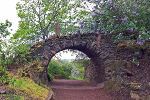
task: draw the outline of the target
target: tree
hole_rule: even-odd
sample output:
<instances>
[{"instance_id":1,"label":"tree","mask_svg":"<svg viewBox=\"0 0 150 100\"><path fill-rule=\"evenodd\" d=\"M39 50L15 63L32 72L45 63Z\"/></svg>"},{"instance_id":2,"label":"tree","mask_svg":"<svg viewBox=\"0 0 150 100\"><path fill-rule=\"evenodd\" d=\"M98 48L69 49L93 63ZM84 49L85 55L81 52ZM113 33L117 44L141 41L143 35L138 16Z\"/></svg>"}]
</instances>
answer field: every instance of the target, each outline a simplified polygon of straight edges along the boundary
<instances>
[{"instance_id":1,"label":"tree","mask_svg":"<svg viewBox=\"0 0 150 100\"><path fill-rule=\"evenodd\" d=\"M117 32L121 31L130 30L131 27L133 30L133 31L135 30L141 34L143 31L147 32L150 26L149 25L149 14L150 14L148 9L150 4L148 0L114 0L106 0L102 2L100 2L95 4L93 11L90 12L94 19L99 20L101 23L100 27L104 26L107 32L112 32L117 31ZM141 27L145 27L145 31L143 28Z\"/></svg>"},{"instance_id":2,"label":"tree","mask_svg":"<svg viewBox=\"0 0 150 100\"><path fill-rule=\"evenodd\" d=\"M135 45L136 44L138 44L138 49L139 47L142 51L143 47L145 49L149 48L150 34L150 17L149 19L150 13L150 4L149 0L107 0L103 2L96 3L92 11L90 12L94 19L101 21L99 26L105 30L104 33L107 35L111 34L110 35L115 38L114 41L114 43L124 42L125 43L131 47ZM138 58L134 57L133 56L133 61L134 61ZM135 62L136 65L139 66L139 62ZM135 51L135 55L136 54L139 52Z\"/></svg>"},{"instance_id":3,"label":"tree","mask_svg":"<svg viewBox=\"0 0 150 100\"><path fill-rule=\"evenodd\" d=\"M31 43L31 39L32 40L35 42L41 39L46 39L50 33L50 32L53 33L54 29L54 22L62 22L66 20L67 19L72 19L69 15L69 14L71 10L75 10L76 5L73 3L68 2L65 0L22 0L22 2L21 3L17 3L17 7L16 8L18 12L18 16L21 20L19 22L19 28L15 34L14 33L13 39L20 39L20 41L24 41L26 43ZM50 27L51 26L53 27Z\"/></svg>"},{"instance_id":4,"label":"tree","mask_svg":"<svg viewBox=\"0 0 150 100\"><path fill-rule=\"evenodd\" d=\"M41 40L48 38L49 36L54 34L55 29L54 28L55 25L53 24L56 22L60 23L60 22L72 21L76 21L83 20L86 18L83 16L87 16L88 12L77 8L82 8L79 0L70 0L72 1L64 0L22 0L21 2L16 4L17 6L16 8L18 13L18 17L22 20L19 21L19 25L18 29L11 39L11 44L16 46L12 48L12 52L16 55L30 49L31 45L32 45ZM60 25L61 28L65 28L65 32L61 32L65 34L67 33L71 33L69 29L73 29L69 27L75 27L77 26L70 25L70 23L66 26L63 24L61 23ZM68 32L67 30L66 27L67 27L68 27Z\"/></svg>"},{"instance_id":5,"label":"tree","mask_svg":"<svg viewBox=\"0 0 150 100\"><path fill-rule=\"evenodd\" d=\"M12 24L12 23L7 20L6 19L5 23L0 23L0 51L2 51L2 45L5 45L5 40L4 42L5 38L11 33L8 31L8 28L10 28Z\"/></svg>"},{"instance_id":6,"label":"tree","mask_svg":"<svg viewBox=\"0 0 150 100\"><path fill-rule=\"evenodd\" d=\"M11 27L12 23L7 20L6 19L5 23L0 23L0 65L4 66L6 57L7 53L8 54L7 50L8 52L7 47L7 43L6 38L9 34L10 36L10 33L8 29Z\"/></svg>"}]
</instances>

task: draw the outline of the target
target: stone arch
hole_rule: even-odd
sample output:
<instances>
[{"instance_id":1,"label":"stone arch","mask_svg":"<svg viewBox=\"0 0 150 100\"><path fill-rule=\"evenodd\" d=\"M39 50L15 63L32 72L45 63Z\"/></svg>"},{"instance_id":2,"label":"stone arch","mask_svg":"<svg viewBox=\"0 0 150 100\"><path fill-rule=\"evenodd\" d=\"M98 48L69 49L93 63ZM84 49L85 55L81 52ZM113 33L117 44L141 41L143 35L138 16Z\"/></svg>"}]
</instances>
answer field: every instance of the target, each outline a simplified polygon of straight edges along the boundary
<instances>
[{"instance_id":1,"label":"stone arch","mask_svg":"<svg viewBox=\"0 0 150 100\"><path fill-rule=\"evenodd\" d=\"M101 59L99 55L101 51L102 50L98 47L97 46L97 39L98 35L94 33L87 33L89 34L85 34L79 35L79 34L64 36L52 36L49 38L40 42L39 42L32 46L30 50L32 57L35 56L39 57L41 62L44 64L44 71L40 78L42 78L43 81L47 80L46 78L44 79L43 77L46 77L47 69L48 65L52 58L55 54L66 49L69 49L78 50L84 53L90 58L93 63L95 67L95 71L97 72L97 76L96 74L95 79L98 82L102 81L101 82L105 80L105 70L103 66L101 66L102 62L99 60ZM44 74L45 72L45 76Z\"/></svg>"},{"instance_id":2,"label":"stone arch","mask_svg":"<svg viewBox=\"0 0 150 100\"><path fill-rule=\"evenodd\" d=\"M132 56L130 52L126 51L127 52L117 51L116 48L117 44L114 44L112 39L105 37L108 35L101 35L101 39L99 41L98 37L99 35L95 33L85 33L83 34L79 34L63 36L51 36L51 37L44 40L33 45L30 50L31 54L30 54L33 58L34 60L34 56L36 56L40 58L40 62L42 62L44 66L43 65L44 69L39 78L43 81L43 82L47 80L47 68L50 61L53 56L57 53L66 49L71 49L78 50L84 53L90 58L94 65L96 74L94 80L99 83L105 81L105 69L112 61L117 60L123 59L124 60L130 60ZM98 43L100 43L100 47L99 48Z\"/></svg>"}]
</instances>

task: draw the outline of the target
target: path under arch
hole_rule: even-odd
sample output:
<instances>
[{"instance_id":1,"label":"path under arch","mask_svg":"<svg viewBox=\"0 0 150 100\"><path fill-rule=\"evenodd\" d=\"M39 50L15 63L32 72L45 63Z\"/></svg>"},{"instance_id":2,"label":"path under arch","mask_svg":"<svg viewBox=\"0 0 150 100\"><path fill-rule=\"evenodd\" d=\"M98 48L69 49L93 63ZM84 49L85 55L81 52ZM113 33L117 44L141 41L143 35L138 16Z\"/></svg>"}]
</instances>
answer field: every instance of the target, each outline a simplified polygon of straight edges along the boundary
<instances>
[{"instance_id":1,"label":"path under arch","mask_svg":"<svg viewBox=\"0 0 150 100\"><path fill-rule=\"evenodd\" d=\"M54 92L55 93L54 98L53 100L115 100L113 96L112 98L108 93L109 92L105 90L100 87L95 86L90 84L89 83L82 80L74 80L58 79L54 79L54 81L48 85L52 88L52 89Z\"/></svg>"}]
</instances>

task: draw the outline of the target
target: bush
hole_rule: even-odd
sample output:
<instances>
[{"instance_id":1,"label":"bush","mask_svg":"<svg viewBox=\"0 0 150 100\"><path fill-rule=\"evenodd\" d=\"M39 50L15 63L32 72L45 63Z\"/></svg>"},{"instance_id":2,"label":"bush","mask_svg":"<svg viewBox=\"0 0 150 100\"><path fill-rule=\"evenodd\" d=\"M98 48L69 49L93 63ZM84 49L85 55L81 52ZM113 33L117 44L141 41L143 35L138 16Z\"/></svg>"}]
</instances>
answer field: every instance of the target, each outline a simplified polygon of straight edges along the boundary
<instances>
[{"instance_id":1,"label":"bush","mask_svg":"<svg viewBox=\"0 0 150 100\"><path fill-rule=\"evenodd\" d=\"M72 75L70 75L70 79L72 79L83 80L84 78L85 69L88 65L90 61L89 59L77 59L73 61L73 65L72 68L73 66Z\"/></svg>"},{"instance_id":2,"label":"bush","mask_svg":"<svg viewBox=\"0 0 150 100\"><path fill-rule=\"evenodd\" d=\"M7 70L3 67L1 65L0 68L0 83L8 83L9 79Z\"/></svg>"},{"instance_id":3,"label":"bush","mask_svg":"<svg viewBox=\"0 0 150 100\"><path fill-rule=\"evenodd\" d=\"M48 81L51 82L53 81L53 75L49 73L47 73L48 77Z\"/></svg>"},{"instance_id":4,"label":"bush","mask_svg":"<svg viewBox=\"0 0 150 100\"><path fill-rule=\"evenodd\" d=\"M68 62L63 62L59 60L51 60L51 61L48 67L47 71L48 77L51 83L52 78L53 80L52 75L54 78L69 79L69 77L71 74L72 67L71 66Z\"/></svg>"},{"instance_id":5,"label":"bush","mask_svg":"<svg viewBox=\"0 0 150 100\"><path fill-rule=\"evenodd\" d=\"M0 83L2 84L6 84L10 83L10 84L14 85L15 79L13 77L9 77L8 74L8 72L5 67L0 66Z\"/></svg>"}]
</instances>

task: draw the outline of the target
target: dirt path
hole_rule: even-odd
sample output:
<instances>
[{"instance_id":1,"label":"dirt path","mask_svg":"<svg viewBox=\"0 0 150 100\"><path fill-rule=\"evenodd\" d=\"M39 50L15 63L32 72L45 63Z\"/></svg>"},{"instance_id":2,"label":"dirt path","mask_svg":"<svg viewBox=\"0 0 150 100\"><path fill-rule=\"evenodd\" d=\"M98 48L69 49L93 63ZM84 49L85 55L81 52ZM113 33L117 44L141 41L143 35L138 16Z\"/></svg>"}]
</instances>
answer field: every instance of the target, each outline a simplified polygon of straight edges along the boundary
<instances>
[{"instance_id":1,"label":"dirt path","mask_svg":"<svg viewBox=\"0 0 150 100\"><path fill-rule=\"evenodd\" d=\"M116 100L110 96L109 96L107 91L99 87L93 86L88 83L81 80L70 80L60 79L62 80L58 79L54 79L54 82L50 83L50 87L51 87L55 94L55 96L54 100Z\"/></svg>"}]
</instances>

